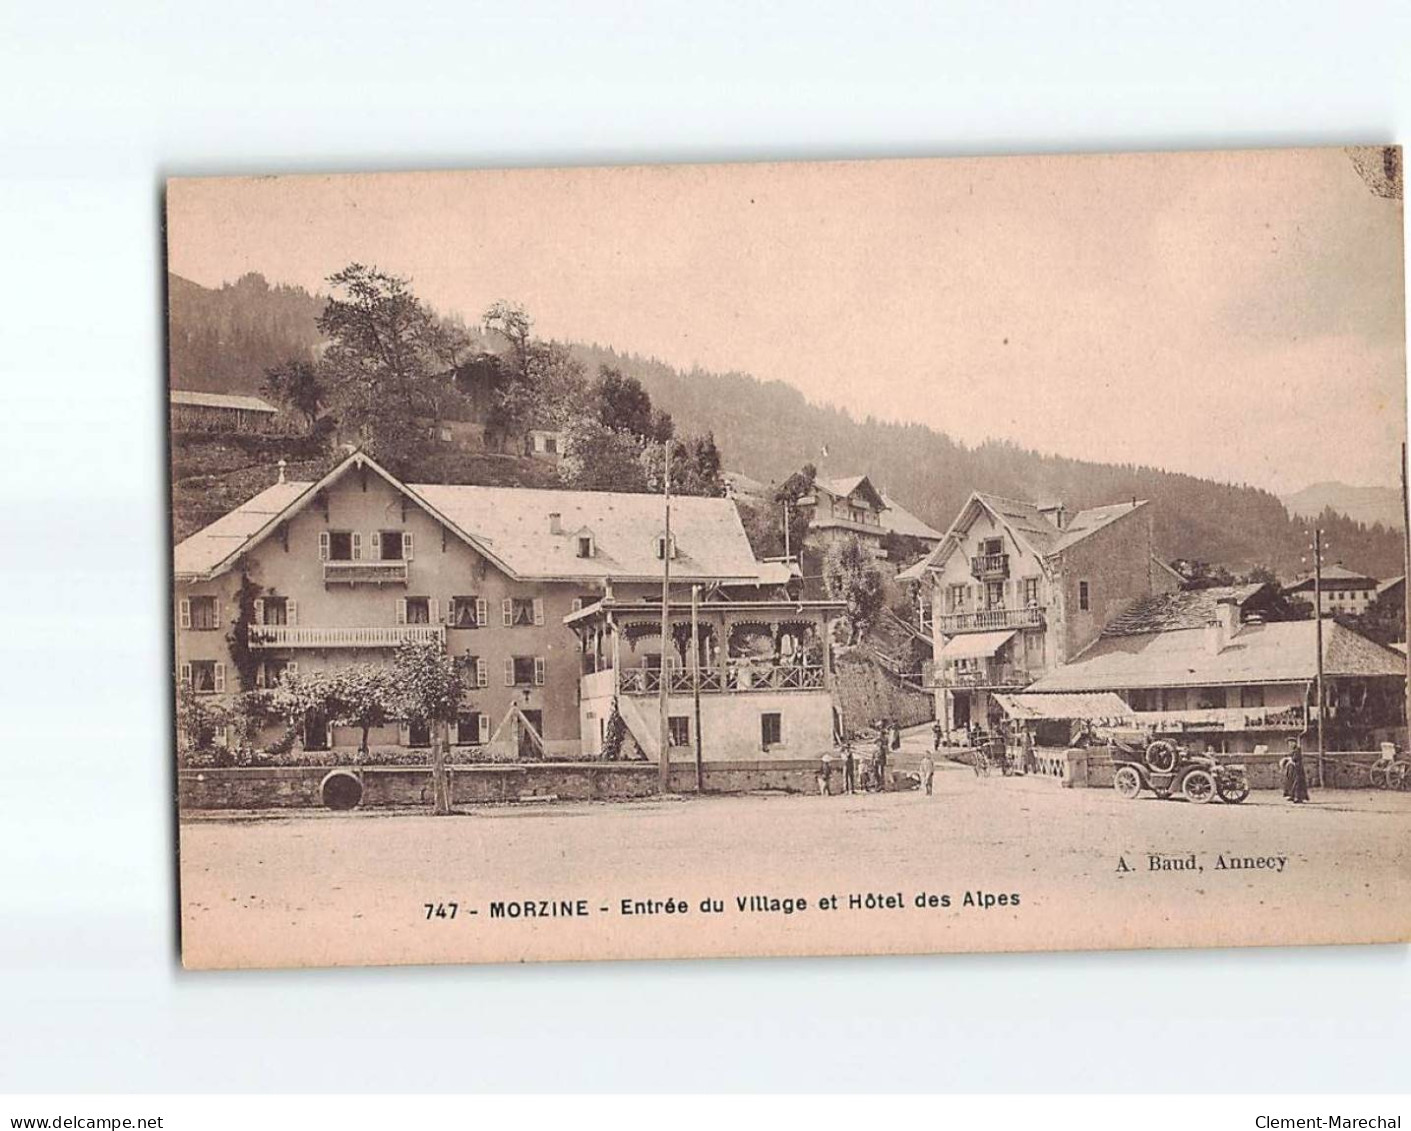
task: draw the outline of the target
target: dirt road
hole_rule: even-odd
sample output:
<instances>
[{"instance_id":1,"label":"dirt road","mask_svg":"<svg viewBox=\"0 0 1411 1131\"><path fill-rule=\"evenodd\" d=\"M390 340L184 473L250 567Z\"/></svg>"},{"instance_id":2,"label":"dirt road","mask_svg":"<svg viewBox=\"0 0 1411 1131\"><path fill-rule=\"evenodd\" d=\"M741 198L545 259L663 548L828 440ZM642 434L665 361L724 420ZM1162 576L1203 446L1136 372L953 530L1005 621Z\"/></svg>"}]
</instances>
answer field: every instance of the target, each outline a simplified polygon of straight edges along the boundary
<instances>
[{"instance_id":1,"label":"dirt road","mask_svg":"<svg viewBox=\"0 0 1411 1131\"><path fill-rule=\"evenodd\" d=\"M1241 806L1119 799L1111 790L1065 790L1047 778L976 778L965 769L943 764L933 798L918 792L829 798L769 795L485 807L438 819L419 812L191 817L181 827L183 928L186 963L194 967L557 959L604 957L894 952L1403 940L1411 937L1411 794L1328 791L1301 808L1263 791Z\"/></svg>"}]
</instances>

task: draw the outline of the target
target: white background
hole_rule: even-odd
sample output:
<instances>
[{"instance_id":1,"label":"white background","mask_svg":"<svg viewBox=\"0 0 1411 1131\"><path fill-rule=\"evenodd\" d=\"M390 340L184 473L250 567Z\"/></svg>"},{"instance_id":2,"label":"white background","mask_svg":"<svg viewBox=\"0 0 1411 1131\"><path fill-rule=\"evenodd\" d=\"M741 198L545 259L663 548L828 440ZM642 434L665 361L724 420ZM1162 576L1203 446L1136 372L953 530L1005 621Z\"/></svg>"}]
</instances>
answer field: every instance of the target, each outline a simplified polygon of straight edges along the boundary
<instances>
[{"instance_id":1,"label":"white background","mask_svg":"<svg viewBox=\"0 0 1411 1131\"><path fill-rule=\"evenodd\" d=\"M1411 1049L1411 965L1405 948L186 974L176 964L167 666L166 525L159 187L165 174L644 161L996 153L1404 141L1411 108L1411 8L1404 4L1235 4L941 5L728 5L343 3L295 12L289 3L29 3L0 4L0 705L0 1091L381 1090L723 1088L1373 1090L1405 1085Z\"/></svg>"}]
</instances>

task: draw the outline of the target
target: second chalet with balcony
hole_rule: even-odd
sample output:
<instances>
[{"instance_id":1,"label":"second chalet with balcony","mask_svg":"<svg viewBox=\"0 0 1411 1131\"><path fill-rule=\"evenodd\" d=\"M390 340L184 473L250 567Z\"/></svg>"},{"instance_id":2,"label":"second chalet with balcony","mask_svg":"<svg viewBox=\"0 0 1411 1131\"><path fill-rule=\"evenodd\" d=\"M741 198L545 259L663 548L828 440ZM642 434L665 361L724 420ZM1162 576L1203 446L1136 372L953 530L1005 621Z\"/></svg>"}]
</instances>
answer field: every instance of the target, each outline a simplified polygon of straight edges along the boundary
<instances>
[{"instance_id":1,"label":"second chalet with balcony","mask_svg":"<svg viewBox=\"0 0 1411 1131\"><path fill-rule=\"evenodd\" d=\"M938 717L948 729L990 723L999 713L993 694L1022 688L1071 657L1097 637L1106 623L1137 599L1177 588L1179 578L1154 558L1147 504L1140 500L1068 513L1062 505L1041 505L973 492L939 545L926 558L898 576L920 583L921 617L931 630L934 657L932 678Z\"/></svg>"}]
</instances>

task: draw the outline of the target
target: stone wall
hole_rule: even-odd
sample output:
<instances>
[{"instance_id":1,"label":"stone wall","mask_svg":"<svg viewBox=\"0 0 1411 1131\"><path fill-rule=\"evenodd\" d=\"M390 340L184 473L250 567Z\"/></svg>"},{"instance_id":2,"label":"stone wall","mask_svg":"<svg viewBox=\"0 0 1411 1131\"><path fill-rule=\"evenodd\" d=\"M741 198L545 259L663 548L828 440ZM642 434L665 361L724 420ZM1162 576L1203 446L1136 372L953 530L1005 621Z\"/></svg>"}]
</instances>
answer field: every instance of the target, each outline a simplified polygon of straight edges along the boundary
<instances>
[{"instance_id":1,"label":"stone wall","mask_svg":"<svg viewBox=\"0 0 1411 1131\"><path fill-rule=\"evenodd\" d=\"M564 800L614 800L657 795L659 772L656 763L538 763L495 765L449 765L452 802L458 805L553 798ZM178 777L179 803L181 810L246 810L323 807L321 786L331 766L273 768L224 768L180 771ZM791 792L815 792L818 761L762 760L706 763L705 790L725 793L772 789ZM431 805L430 773L424 766L341 768L336 772L356 775L364 787L361 808ZM694 762L672 761L671 788L681 793L696 791ZM841 783L841 764L837 765L837 778Z\"/></svg>"}]
</instances>

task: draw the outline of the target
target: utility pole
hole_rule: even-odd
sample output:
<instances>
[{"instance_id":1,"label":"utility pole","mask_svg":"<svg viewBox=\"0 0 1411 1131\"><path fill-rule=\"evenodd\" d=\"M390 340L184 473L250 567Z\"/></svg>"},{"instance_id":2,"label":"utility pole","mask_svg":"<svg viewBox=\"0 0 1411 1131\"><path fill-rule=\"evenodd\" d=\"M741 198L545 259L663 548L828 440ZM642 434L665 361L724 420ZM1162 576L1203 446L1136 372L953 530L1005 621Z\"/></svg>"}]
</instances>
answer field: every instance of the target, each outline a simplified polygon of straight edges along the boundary
<instances>
[{"instance_id":1,"label":"utility pole","mask_svg":"<svg viewBox=\"0 0 1411 1131\"><path fill-rule=\"evenodd\" d=\"M790 536L789 525L789 502L786 497L783 501L783 525L785 558L786 564L791 558Z\"/></svg>"},{"instance_id":2,"label":"utility pole","mask_svg":"<svg viewBox=\"0 0 1411 1131\"><path fill-rule=\"evenodd\" d=\"M698 614L700 585L692 585L691 604L691 646L695 755L696 790L698 795L703 792L704 785L703 762L703 740L701 730L700 648Z\"/></svg>"},{"instance_id":3,"label":"utility pole","mask_svg":"<svg viewBox=\"0 0 1411 1131\"><path fill-rule=\"evenodd\" d=\"M661 622L660 632L661 650L659 703L660 725L659 792L664 793L670 792L669 727L669 695L670 675L669 662L671 643L669 601L670 591L670 566L672 546L670 492L670 472L671 440L668 436L664 443L665 450L663 484L665 531L662 547L663 568Z\"/></svg>"},{"instance_id":4,"label":"utility pole","mask_svg":"<svg viewBox=\"0 0 1411 1131\"><path fill-rule=\"evenodd\" d=\"M1315 529L1314 556L1315 576L1314 601L1316 629L1316 649L1317 653L1316 676L1318 755L1317 760L1318 784L1320 788L1324 786L1325 740L1325 730L1324 725L1325 703L1323 652L1323 633L1321 595L1322 537L1321 529Z\"/></svg>"}]
</instances>

